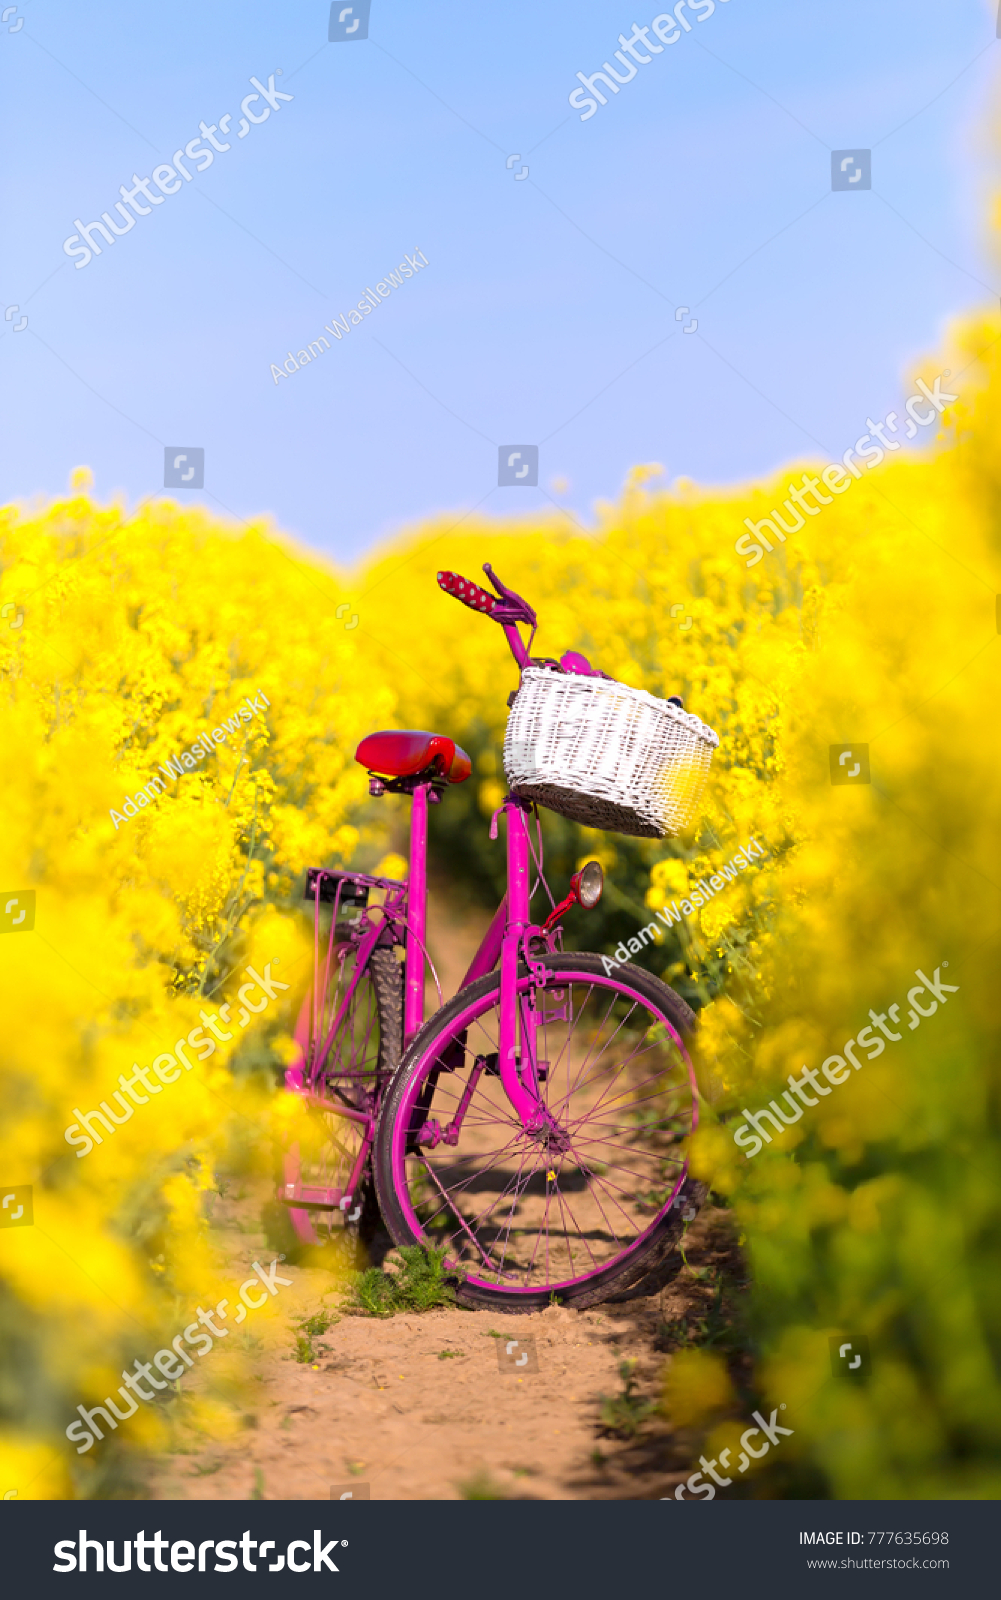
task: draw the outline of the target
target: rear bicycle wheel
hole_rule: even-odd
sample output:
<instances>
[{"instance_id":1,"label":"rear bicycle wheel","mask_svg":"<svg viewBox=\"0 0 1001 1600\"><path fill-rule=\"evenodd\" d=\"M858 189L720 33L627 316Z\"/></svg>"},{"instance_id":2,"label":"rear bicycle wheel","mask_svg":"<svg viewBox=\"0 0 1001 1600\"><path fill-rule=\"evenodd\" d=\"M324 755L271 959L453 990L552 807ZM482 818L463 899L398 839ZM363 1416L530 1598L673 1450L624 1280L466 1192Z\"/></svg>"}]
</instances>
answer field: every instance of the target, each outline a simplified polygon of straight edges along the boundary
<instances>
[{"instance_id":1,"label":"rear bicycle wheel","mask_svg":"<svg viewBox=\"0 0 1001 1600\"><path fill-rule=\"evenodd\" d=\"M644 970L627 964L607 975L597 955L572 954L542 958L548 982L541 989L523 966L518 977L519 1069L528 1088L533 1054L547 1126L529 1133L515 1116L497 1070L500 979L496 971L461 991L426 1024L409 1048L382 1107L374 1160L376 1187L383 1215L396 1243L433 1245L447 1250L446 1261L461 1275L460 1303L518 1311L542 1309L553 1299L578 1307L652 1291L669 1276L674 1245L706 1191L689 1177L684 1142L697 1123L697 1086L684 1040L694 1026L694 1014L675 992ZM534 1052L524 1046L530 1029L537 1041Z\"/></svg>"},{"instance_id":2,"label":"rear bicycle wheel","mask_svg":"<svg viewBox=\"0 0 1001 1600\"><path fill-rule=\"evenodd\" d=\"M322 1046L355 976L357 949L347 924L337 925L327 990L314 1026L312 988L303 1001L294 1035L301 1055L288 1077L297 1078L297 1068L312 1086L305 1131L282 1152L276 1194L299 1245L317 1245L339 1240L369 1243L381 1224L369 1159L358 1165L366 1143L366 1120L374 1124L386 1088L398 1066L402 1050L404 975L392 948L376 946L359 978L341 1023L323 1059L319 1073L313 1076L313 1057Z\"/></svg>"}]
</instances>

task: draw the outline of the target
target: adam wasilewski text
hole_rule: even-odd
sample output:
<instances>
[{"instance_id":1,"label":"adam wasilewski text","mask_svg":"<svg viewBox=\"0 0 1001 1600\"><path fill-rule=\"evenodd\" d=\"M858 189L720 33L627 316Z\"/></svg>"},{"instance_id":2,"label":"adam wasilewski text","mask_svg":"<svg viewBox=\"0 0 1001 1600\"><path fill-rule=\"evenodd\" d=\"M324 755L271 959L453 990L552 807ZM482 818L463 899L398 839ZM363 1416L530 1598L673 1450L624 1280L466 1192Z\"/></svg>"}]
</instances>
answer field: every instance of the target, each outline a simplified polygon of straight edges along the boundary
<instances>
[{"instance_id":1,"label":"adam wasilewski text","mask_svg":"<svg viewBox=\"0 0 1001 1600\"><path fill-rule=\"evenodd\" d=\"M236 733L242 722L249 722L271 704L263 692L255 693L254 698L245 697L245 703L238 707L236 715L224 721L222 725L199 735L187 750L168 758L166 764L158 766L165 778L176 781L187 770L191 770L221 743L226 742L226 733ZM116 830L128 819L137 815L140 809L152 803L166 788L165 780L155 776L133 796L127 795L123 804L123 813L111 808L110 815Z\"/></svg>"}]
</instances>

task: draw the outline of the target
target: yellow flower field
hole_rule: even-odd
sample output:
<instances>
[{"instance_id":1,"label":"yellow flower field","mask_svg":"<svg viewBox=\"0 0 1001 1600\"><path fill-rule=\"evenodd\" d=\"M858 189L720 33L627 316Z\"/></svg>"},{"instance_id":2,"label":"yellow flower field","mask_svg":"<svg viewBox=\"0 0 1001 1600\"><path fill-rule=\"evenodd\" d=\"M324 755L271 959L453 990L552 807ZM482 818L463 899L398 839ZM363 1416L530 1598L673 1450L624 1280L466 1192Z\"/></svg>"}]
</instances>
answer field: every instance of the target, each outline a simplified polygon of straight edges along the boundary
<instances>
[{"instance_id":1,"label":"yellow flower field","mask_svg":"<svg viewBox=\"0 0 1001 1600\"><path fill-rule=\"evenodd\" d=\"M414 528L346 574L262 524L238 528L163 500L128 509L92 503L84 472L63 501L0 511L2 727L7 776L0 850L8 893L36 892L35 930L5 939L7 1014L0 1175L34 1189L34 1227L2 1232L6 1430L0 1437L1 1490L54 1498L109 1492L99 1471L66 1449L65 1424L216 1283L201 1197L225 1163L267 1165L281 1106L268 1069L288 1054L289 1009L277 1004L82 1159L63 1138L74 1109L95 1107L119 1081L233 999L248 964L305 981L311 952L295 900L307 865L374 862L401 841L399 801L372 803L352 752L363 734L381 726L435 727L474 753L474 780L433 818L440 852L481 888L495 882L500 858L486 839L487 816L503 792L499 753L514 672L501 631L438 592L434 573L445 567L475 578L486 560L540 612L536 655L579 649L614 677L661 695L676 693L721 735L700 828L679 841L637 842L546 823L557 865L600 854L611 882L586 943L603 951L755 837L766 856L650 953L652 966L703 1006L699 1063L706 1110L692 1159L735 1210L754 1275L754 1330L762 1395L798 1418L783 1454L835 1498L995 1497L1000 1492L998 1033L991 976L1001 924L997 733L1001 328L996 315L955 329L942 358L959 395L932 450L885 462L749 571L733 549L745 517L762 518L810 463L743 490L659 489L657 468L640 467L592 534L557 514L535 523L441 518ZM805 1066L815 1067L942 964L956 993L751 1158L732 1139L745 1107L757 1112ZM268 704L118 825L112 817L160 768L261 694ZM838 1334L869 1337L873 1378L857 1389L833 1375L828 1341ZM870 784L831 784L830 746L868 745ZM122 1449L157 1448L154 1414L147 1412ZM681 630L670 611L680 601L693 626Z\"/></svg>"}]
</instances>

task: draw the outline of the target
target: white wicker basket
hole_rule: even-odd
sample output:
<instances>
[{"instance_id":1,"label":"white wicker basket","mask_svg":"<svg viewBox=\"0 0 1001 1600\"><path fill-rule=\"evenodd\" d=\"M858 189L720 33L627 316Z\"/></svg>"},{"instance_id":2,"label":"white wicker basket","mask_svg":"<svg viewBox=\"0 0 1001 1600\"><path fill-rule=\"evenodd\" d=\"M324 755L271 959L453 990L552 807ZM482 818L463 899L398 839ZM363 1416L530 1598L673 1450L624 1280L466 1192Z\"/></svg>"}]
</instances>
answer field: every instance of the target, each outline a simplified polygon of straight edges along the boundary
<instances>
[{"instance_id":1,"label":"white wicker basket","mask_svg":"<svg viewBox=\"0 0 1001 1600\"><path fill-rule=\"evenodd\" d=\"M653 838L676 834L691 824L703 793L718 735L697 717L645 692L608 679L561 673L545 668L526 667L507 725L504 747L504 772L511 790L588 827Z\"/></svg>"}]
</instances>

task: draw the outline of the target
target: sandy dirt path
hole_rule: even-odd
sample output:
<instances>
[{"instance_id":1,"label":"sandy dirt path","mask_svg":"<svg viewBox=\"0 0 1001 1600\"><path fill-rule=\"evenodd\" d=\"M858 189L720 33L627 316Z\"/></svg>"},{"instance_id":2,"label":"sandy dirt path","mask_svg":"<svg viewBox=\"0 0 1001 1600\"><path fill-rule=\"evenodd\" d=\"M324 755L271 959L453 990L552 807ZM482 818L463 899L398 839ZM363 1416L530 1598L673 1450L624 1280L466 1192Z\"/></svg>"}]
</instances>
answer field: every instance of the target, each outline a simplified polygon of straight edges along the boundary
<instances>
[{"instance_id":1,"label":"sandy dirt path","mask_svg":"<svg viewBox=\"0 0 1001 1600\"><path fill-rule=\"evenodd\" d=\"M691 1271L684 1269L656 1298L580 1312L557 1306L531 1317L447 1308L380 1319L345 1314L323 1334L312 1337L312 1358L297 1359L296 1338L302 1318L339 1302L335 1277L323 1267L280 1265L290 1283L273 1303L274 1317L252 1353L239 1390L240 1432L214 1440L193 1427L179 1427L174 1449L153 1465L146 1491L153 1499L326 1499L347 1494L382 1499L529 1498L537 1499L660 1498L692 1470L691 1441L675 1435L662 1417L652 1417L630 1438L609 1436L601 1421L601 1397L621 1394L620 1361L634 1359L637 1395L658 1400L665 1366L664 1324L697 1323L707 1315L714 1271L734 1263L727 1213L709 1211L694 1222L685 1245ZM228 1275L245 1275L253 1260L271 1261L256 1225L261 1195L251 1192L218 1204L212 1230ZM210 1383L208 1364L185 1385L196 1394ZM514 1364L528 1354L523 1372Z\"/></svg>"}]
</instances>

